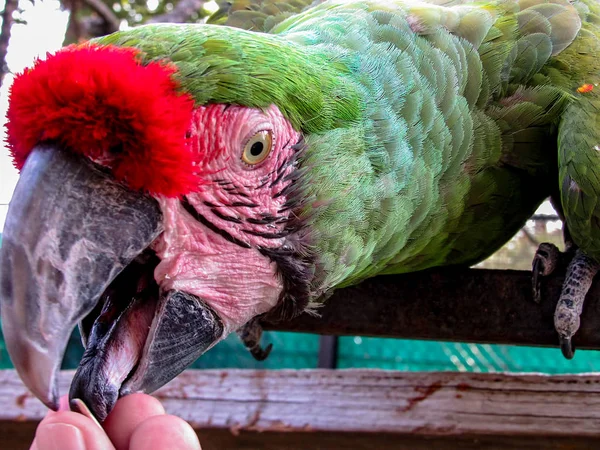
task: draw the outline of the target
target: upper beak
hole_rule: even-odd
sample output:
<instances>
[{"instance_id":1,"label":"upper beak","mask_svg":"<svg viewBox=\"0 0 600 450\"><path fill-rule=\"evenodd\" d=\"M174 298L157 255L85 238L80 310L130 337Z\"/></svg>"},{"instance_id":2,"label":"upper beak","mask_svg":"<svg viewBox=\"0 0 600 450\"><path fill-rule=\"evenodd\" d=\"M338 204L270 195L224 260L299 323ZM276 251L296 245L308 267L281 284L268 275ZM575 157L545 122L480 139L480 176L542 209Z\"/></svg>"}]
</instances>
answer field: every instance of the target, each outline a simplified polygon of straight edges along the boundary
<instances>
[{"instance_id":1,"label":"upper beak","mask_svg":"<svg viewBox=\"0 0 600 450\"><path fill-rule=\"evenodd\" d=\"M162 214L158 202L151 196L128 189L90 161L51 146L41 146L31 153L23 168L8 211L0 254L0 300L3 330L7 348L15 367L30 390L50 408L58 409L58 396L56 378L69 337L75 325L80 321L86 349L70 389L70 399L81 399L101 421L106 417L120 395L138 391L152 392L176 376L223 337L224 327L219 317L206 302L196 296L175 290L162 291L154 280L154 269L159 260L148 247L162 233Z\"/></svg>"},{"instance_id":2,"label":"upper beak","mask_svg":"<svg viewBox=\"0 0 600 450\"><path fill-rule=\"evenodd\" d=\"M75 325L93 309L101 295L117 275L161 233L162 214L157 201L148 195L128 189L85 158L60 150L50 144L37 148L31 153L22 170L8 211L0 254L0 299L2 326L7 348L16 369L29 389L50 408L58 409L58 395L56 377L68 339Z\"/></svg>"}]
</instances>

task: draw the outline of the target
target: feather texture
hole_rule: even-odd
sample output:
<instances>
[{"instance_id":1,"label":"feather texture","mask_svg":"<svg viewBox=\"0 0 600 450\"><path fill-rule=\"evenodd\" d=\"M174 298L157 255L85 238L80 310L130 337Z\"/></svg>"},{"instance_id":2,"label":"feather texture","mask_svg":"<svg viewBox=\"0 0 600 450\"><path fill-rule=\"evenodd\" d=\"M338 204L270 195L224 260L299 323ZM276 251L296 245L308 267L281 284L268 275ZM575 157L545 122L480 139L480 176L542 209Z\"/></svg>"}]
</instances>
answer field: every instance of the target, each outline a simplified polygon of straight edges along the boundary
<instances>
[{"instance_id":1,"label":"feather texture","mask_svg":"<svg viewBox=\"0 0 600 450\"><path fill-rule=\"evenodd\" d=\"M270 32L266 34L210 25L152 25L101 38L100 43L136 47L146 62L167 59L177 67L177 82L198 104L231 103L263 109L274 103L304 136L307 148L302 158L301 207L296 213L308 231L308 240L318 258L313 290L316 294L378 274L420 270L437 265L471 264L488 256L512 236L546 196L556 188L558 172L568 224L582 249L600 259L598 192L600 185L596 118L599 104L596 95L577 94L578 85L598 82L598 6L590 1L530 0L477 3L463 2L329 1L305 10L306 2L255 2L248 0L224 4L211 22Z\"/></svg>"}]
</instances>

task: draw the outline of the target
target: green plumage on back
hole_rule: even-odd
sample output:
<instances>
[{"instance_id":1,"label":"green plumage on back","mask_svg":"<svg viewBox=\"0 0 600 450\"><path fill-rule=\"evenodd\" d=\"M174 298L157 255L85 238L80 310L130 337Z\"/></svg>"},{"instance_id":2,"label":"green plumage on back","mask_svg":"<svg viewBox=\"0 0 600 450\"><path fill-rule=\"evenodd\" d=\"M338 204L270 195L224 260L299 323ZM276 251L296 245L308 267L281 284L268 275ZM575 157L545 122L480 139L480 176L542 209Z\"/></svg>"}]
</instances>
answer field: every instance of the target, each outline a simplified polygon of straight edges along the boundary
<instances>
[{"instance_id":1,"label":"green plumage on back","mask_svg":"<svg viewBox=\"0 0 600 450\"><path fill-rule=\"evenodd\" d=\"M310 6L313 2L310 0L288 0L284 1L278 0L226 0L219 3L219 9L208 19L207 23L214 24L223 25L255 31L262 31L267 32L280 22L300 12Z\"/></svg>"},{"instance_id":2,"label":"green plumage on back","mask_svg":"<svg viewBox=\"0 0 600 450\"><path fill-rule=\"evenodd\" d=\"M268 31L265 35L222 26L148 26L112 35L99 42L138 47L147 61L168 57L177 67L181 88L191 93L198 104L229 103L262 108L274 103L305 137L307 148L302 160L303 177L299 182L304 206L298 213L307 227L318 270L313 285L315 296L333 287L351 284L376 274L415 271L438 265L472 264L488 256L512 236L544 198L560 187L569 226L580 247L600 259L597 195L600 183L597 177L596 92L581 95L576 89L583 83L597 83L598 7L590 2L527 0L481 3L456 2L443 4L395 1L325 2L296 15L307 3L236 2L224 6L211 21Z\"/></svg>"}]
</instances>

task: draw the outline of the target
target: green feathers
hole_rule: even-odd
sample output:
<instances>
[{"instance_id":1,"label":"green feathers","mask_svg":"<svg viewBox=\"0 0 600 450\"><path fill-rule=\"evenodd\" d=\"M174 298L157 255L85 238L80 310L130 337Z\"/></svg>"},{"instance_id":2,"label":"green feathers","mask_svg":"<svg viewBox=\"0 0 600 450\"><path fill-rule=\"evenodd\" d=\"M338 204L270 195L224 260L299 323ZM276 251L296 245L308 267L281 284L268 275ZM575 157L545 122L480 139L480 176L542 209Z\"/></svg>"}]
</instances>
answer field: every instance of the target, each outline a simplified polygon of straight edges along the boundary
<instances>
[{"instance_id":1,"label":"green feathers","mask_svg":"<svg viewBox=\"0 0 600 450\"><path fill-rule=\"evenodd\" d=\"M560 173L566 213L573 210L571 228L598 232L596 207L600 178L595 178L597 151L588 150L600 140L585 130L600 129L595 122L596 94L579 102L578 84L597 81L598 9L595 3L533 0L473 3L463 2L426 3L394 1L327 2L305 10L306 1L281 3L246 0L227 3L208 22L270 32L266 34L210 25L153 25L111 35L99 42L138 47L146 60L166 59L177 65L181 88L191 93L198 104L231 103L261 108L274 103L303 135L308 146L302 160L305 176L299 181L304 194L303 209L297 212L306 225L310 243L318 257L314 292L354 283L378 273L407 272L445 264L471 264L492 253L515 233L541 201L557 187L557 135L560 126ZM587 155L582 161L580 146L588 146ZM572 113L564 120L565 108Z\"/></svg>"},{"instance_id":2,"label":"green feathers","mask_svg":"<svg viewBox=\"0 0 600 450\"><path fill-rule=\"evenodd\" d=\"M285 19L298 13L310 6L312 2L311 0L226 0L219 2L219 9L209 18L207 23L212 24L224 25L253 31L266 32Z\"/></svg>"},{"instance_id":3,"label":"green feathers","mask_svg":"<svg viewBox=\"0 0 600 450\"><path fill-rule=\"evenodd\" d=\"M143 26L126 32L120 32L100 39L99 43L135 47L142 50L144 61L167 59L178 67L177 78L184 90L192 94L197 104L218 103L229 103L262 108L276 103L296 128L311 133L334 128L345 122L358 121L359 99L354 86L346 81L347 69L329 62L323 54L310 48L305 48L272 36L219 26L181 25L161 25Z\"/></svg>"}]
</instances>

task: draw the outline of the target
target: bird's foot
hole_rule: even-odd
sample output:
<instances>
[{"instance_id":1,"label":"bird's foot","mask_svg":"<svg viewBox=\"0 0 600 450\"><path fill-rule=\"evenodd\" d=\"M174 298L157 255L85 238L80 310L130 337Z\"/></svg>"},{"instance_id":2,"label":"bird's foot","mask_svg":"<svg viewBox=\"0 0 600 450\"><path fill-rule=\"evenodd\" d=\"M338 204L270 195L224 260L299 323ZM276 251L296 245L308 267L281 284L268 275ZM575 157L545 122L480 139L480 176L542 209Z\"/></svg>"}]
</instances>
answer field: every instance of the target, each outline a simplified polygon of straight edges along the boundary
<instances>
[{"instance_id":1,"label":"bird's foot","mask_svg":"<svg viewBox=\"0 0 600 450\"><path fill-rule=\"evenodd\" d=\"M574 357L574 350L571 339L580 327L580 318L586 294L591 286L594 277L600 268L600 265L593 259L585 255L582 251L578 249L568 266L565 280L563 284L561 295L556 308L554 318L555 328L559 336L561 350L565 358L570 359Z\"/></svg>"},{"instance_id":2,"label":"bird's foot","mask_svg":"<svg viewBox=\"0 0 600 450\"><path fill-rule=\"evenodd\" d=\"M240 328L237 332L238 336L244 345L250 352L257 361L263 361L268 357L274 345L270 344L265 348L263 349L260 343L263 331L262 327L257 319L253 319Z\"/></svg>"},{"instance_id":3,"label":"bird's foot","mask_svg":"<svg viewBox=\"0 0 600 450\"><path fill-rule=\"evenodd\" d=\"M532 287L533 299L536 303L540 303L541 299L541 285L542 277L547 276L554 272L554 271L559 264L562 255L559 249L552 243L541 243L537 250L532 263Z\"/></svg>"}]
</instances>

